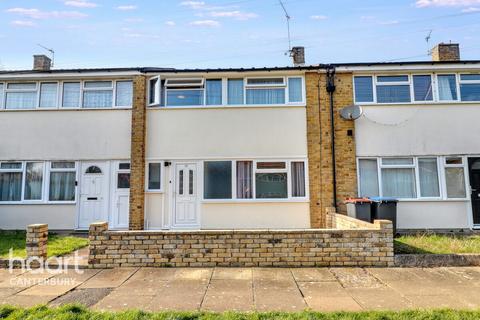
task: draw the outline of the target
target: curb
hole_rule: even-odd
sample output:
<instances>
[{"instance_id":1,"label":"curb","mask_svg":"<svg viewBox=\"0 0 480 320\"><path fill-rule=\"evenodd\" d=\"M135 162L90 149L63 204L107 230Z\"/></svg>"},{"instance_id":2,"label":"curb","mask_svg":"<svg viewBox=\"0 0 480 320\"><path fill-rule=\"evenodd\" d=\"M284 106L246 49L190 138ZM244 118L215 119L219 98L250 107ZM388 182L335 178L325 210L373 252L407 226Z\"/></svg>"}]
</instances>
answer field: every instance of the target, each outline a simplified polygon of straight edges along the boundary
<instances>
[{"instance_id":1,"label":"curb","mask_svg":"<svg viewBox=\"0 0 480 320\"><path fill-rule=\"evenodd\" d=\"M480 266L480 254L399 254L394 257L396 267L449 267L472 266Z\"/></svg>"}]
</instances>

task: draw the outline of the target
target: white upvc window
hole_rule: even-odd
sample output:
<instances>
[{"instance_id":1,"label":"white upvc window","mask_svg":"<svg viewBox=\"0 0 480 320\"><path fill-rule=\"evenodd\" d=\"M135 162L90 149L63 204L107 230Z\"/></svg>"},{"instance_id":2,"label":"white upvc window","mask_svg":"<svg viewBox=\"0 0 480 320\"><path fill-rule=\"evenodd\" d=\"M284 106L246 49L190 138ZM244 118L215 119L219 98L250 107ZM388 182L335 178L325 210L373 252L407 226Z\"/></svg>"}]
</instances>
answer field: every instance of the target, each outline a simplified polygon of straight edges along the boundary
<instances>
[{"instance_id":1,"label":"white upvc window","mask_svg":"<svg viewBox=\"0 0 480 320\"><path fill-rule=\"evenodd\" d=\"M33 109L37 107L38 103L38 82L11 82L7 84L5 90L5 109Z\"/></svg>"},{"instance_id":2,"label":"white upvc window","mask_svg":"<svg viewBox=\"0 0 480 320\"><path fill-rule=\"evenodd\" d=\"M469 102L480 101L480 74L459 74L459 83L460 95L461 101L467 101Z\"/></svg>"},{"instance_id":3,"label":"white upvc window","mask_svg":"<svg viewBox=\"0 0 480 320\"><path fill-rule=\"evenodd\" d=\"M378 103L410 103L412 99L411 100L411 96L410 77L407 75L380 75L375 77L376 93L376 98Z\"/></svg>"},{"instance_id":4,"label":"white upvc window","mask_svg":"<svg viewBox=\"0 0 480 320\"><path fill-rule=\"evenodd\" d=\"M59 100L58 88L59 86L58 82L57 82L51 81L53 82L40 82L39 87L40 92L39 95L39 100L38 107L41 108L57 108Z\"/></svg>"},{"instance_id":5,"label":"white upvc window","mask_svg":"<svg viewBox=\"0 0 480 320\"><path fill-rule=\"evenodd\" d=\"M305 82L303 76L296 76L238 77L187 78L169 78L161 80L159 76L150 78L148 84L148 106L187 107L215 106L272 105L305 105Z\"/></svg>"},{"instance_id":6,"label":"white upvc window","mask_svg":"<svg viewBox=\"0 0 480 320\"><path fill-rule=\"evenodd\" d=\"M49 163L49 172L48 195L48 202L70 202L74 203L76 198L77 173L77 169L76 162L72 161L53 161Z\"/></svg>"},{"instance_id":7,"label":"white upvc window","mask_svg":"<svg viewBox=\"0 0 480 320\"><path fill-rule=\"evenodd\" d=\"M292 201L298 200L303 201L308 200L307 187L307 164L305 160L263 160L243 159L241 160L211 160L203 162L203 197L204 201Z\"/></svg>"},{"instance_id":8,"label":"white upvc window","mask_svg":"<svg viewBox=\"0 0 480 320\"><path fill-rule=\"evenodd\" d=\"M463 200L467 198L466 190L465 165L465 160L459 156L440 157L432 156L420 156L418 157L395 157L373 158L359 158L357 167L359 196L366 197L372 197L379 196L396 198L402 200L437 200L458 199Z\"/></svg>"},{"instance_id":9,"label":"white upvc window","mask_svg":"<svg viewBox=\"0 0 480 320\"><path fill-rule=\"evenodd\" d=\"M130 166L130 162L123 161L119 161L117 165L116 176L116 188L119 189L129 189L130 187L130 179L131 173Z\"/></svg>"},{"instance_id":10,"label":"white upvc window","mask_svg":"<svg viewBox=\"0 0 480 320\"><path fill-rule=\"evenodd\" d=\"M149 192L163 192L164 188L163 189L164 169L164 161L155 161L147 161L146 168L147 175L145 175L146 191Z\"/></svg>"},{"instance_id":11,"label":"white upvc window","mask_svg":"<svg viewBox=\"0 0 480 320\"><path fill-rule=\"evenodd\" d=\"M4 94L5 84L1 82L0 83L0 110L4 108Z\"/></svg>"},{"instance_id":12,"label":"white upvc window","mask_svg":"<svg viewBox=\"0 0 480 320\"><path fill-rule=\"evenodd\" d=\"M84 81L83 84L82 107L85 108L108 108L112 107L113 103L113 81L99 81L95 80L93 81Z\"/></svg>"}]
</instances>

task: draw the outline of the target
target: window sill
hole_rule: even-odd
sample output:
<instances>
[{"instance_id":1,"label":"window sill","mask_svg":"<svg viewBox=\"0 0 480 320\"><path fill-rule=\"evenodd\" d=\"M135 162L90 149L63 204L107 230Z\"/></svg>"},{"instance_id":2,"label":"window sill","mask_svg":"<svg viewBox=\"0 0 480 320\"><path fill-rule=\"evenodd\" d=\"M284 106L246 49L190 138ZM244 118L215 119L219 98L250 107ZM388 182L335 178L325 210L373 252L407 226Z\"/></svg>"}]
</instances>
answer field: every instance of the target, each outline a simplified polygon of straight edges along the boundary
<instances>
[{"instance_id":1,"label":"window sill","mask_svg":"<svg viewBox=\"0 0 480 320\"><path fill-rule=\"evenodd\" d=\"M303 103L304 104L284 104L280 105L276 104L268 105L220 105L212 106L209 105L197 106L148 106L148 109L155 110L182 110L213 109L237 109L260 108L305 108L307 104Z\"/></svg>"},{"instance_id":2,"label":"window sill","mask_svg":"<svg viewBox=\"0 0 480 320\"><path fill-rule=\"evenodd\" d=\"M46 108L24 109L0 109L0 112L23 112L42 111L104 111L125 110L130 110L133 108L131 107L111 107L107 108Z\"/></svg>"},{"instance_id":3,"label":"window sill","mask_svg":"<svg viewBox=\"0 0 480 320\"><path fill-rule=\"evenodd\" d=\"M363 107L374 107L379 106L377 107L398 106L443 106L466 105L479 105L480 101L429 101L425 102L417 101L416 102L404 103L375 103L359 102L355 104L362 106Z\"/></svg>"},{"instance_id":4,"label":"window sill","mask_svg":"<svg viewBox=\"0 0 480 320\"><path fill-rule=\"evenodd\" d=\"M41 201L6 201L4 202L0 202L0 206L3 205L75 205L77 201L47 201L49 202Z\"/></svg>"},{"instance_id":5,"label":"window sill","mask_svg":"<svg viewBox=\"0 0 480 320\"><path fill-rule=\"evenodd\" d=\"M300 198L302 199L250 199L244 200L236 199L228 200L230 199L215 200L203 199L202 198L201 203L210 204L248 204L269 203L307 203L311 202L309 200L305 198Z\"/></svg>"},{"instance_id":6,"label":"window sill","mask_svg":"<svg viewBox=\"0 0 480 320\"><path fill-rule=\"evenodd\" d=\"M437 198L425 198L423 199L398 199L398 202L467 202L471 200L467 198L443 199Z\"/></svg>"}]
</instances>

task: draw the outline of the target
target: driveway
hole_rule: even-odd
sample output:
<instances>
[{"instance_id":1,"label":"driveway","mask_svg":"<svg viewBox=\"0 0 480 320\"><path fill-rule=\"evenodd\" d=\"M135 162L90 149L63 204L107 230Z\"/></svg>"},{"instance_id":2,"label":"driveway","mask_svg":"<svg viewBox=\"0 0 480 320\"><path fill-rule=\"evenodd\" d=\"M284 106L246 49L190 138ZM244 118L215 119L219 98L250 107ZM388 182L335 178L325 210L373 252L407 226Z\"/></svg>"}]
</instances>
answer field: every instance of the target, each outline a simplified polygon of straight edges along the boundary
<instances>
[{"instance_id":1,"label":"driveway","mask_svg":"<svg viewBox=\"0 0 480 320\"><path fill-rule=\"evenodd\" d=\"M57 306L67 303L79 302L97 310L110 310L141 309L149 311L175 310L242 311L301 311L305 309L324 311L396 310L418 308L450 308L463 309L480 307L480 268L476 267L427 269L415 268L365 268L301 268L297 269L281 268L276 269L264 268L129 268L102 270L83 270L84 274L76 274L73 269L53 274L15 271L12 275L7 269L0 270L0 303L24 306L43 304Z\"/></svg>"}]
</instances>

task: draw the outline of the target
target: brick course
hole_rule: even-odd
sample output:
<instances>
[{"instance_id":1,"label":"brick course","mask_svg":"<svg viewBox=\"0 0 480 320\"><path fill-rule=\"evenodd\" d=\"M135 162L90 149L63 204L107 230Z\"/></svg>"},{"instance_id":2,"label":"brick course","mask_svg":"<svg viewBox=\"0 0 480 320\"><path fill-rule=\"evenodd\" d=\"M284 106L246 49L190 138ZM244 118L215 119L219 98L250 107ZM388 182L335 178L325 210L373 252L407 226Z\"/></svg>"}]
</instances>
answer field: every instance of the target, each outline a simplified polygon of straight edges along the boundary
<instances>
[{"instance_id":1,"label":"brick course","mask_svg":"<svg viewBox=\"0 0 480 320\"><path fill-rule=\"evenodd\" d=\"M326 73L306 72L307 114L307 134L309 169L310 197L310 215L312 228L321 228L326 226L326 208L333 206L333 182L331 148L331 134L330 99L326 87ZM336 204L340 212L347 212L343 202L347 198L357 196L357 183L354 132L354 122L340 117L340 110L344 107L353 104L353 86L351 73L336 73L335 78L336 90L334 94L335 149L336 161L337 193Z\"/></svg>"},{"instance_id":2,"label":"brick course","mask_svg":"<svg viewBox=\"0 0 480 320\"><path fill-rule=\"evenodd\" d=\"M346 266L376 266L380 267L393 266L393 235L391 221L376 221L373 225L334 213L328 213L328 219L331 225L349 227L346 229L262 230L174 231L109 231L107 222L91 224L89 233L90 247L89 264L91 268L106 268L139 266L152 267L212 267L216 266L233 267L281 267Z\"/></svg>"}]
</instances>

